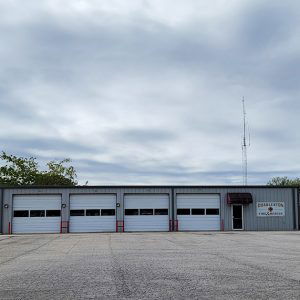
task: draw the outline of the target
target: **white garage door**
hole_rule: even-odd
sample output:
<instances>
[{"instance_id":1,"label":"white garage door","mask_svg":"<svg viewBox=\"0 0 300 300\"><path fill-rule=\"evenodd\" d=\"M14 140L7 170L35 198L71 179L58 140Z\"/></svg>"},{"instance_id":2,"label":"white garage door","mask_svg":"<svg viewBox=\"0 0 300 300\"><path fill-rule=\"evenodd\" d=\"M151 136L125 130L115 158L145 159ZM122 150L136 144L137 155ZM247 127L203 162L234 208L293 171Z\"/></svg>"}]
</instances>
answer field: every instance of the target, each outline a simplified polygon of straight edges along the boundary
<instances>
[{"instance_id":1,"label":"white garage door","mask_svg":"<svg viewBox=\"0 0 300 300\"><path fill-rule=\"evenodd\" d=\"M70 215L69 232L116 232L116 194L78 194L76 195L70 195Z\"/></svg>"},{"instance_id":2,"label":"white garage door","mask_svg":"<svg viewBox=\"0 0 300 300\"><path fill-rule=\"evenodd\" d=\"M60 233L61 217L61 195L15 195L13 198L13 210L12 233Z\"/></svg>"},{"instance_id":3,"label":"white garage door","mask_svg":"<svg viewBox=\"0 0 300 300\"><path fill-rule=\"evenodd\" d=\"M217 194L177 194L177 211L178 229L179 231L208 230L220 230L220 196Z\"/></svg>"},{"instance_id":4,"label":"white garage door","mask_svg":"<svg viewBox=\"0 0 300 300\"><path fill-rule=\"evenodd\" d=\"M124 215L124 221L125 231L169 231L169 196L166 194L129 194L124 196L124 204L125 208Z\"/></svg>"}]
</instances>

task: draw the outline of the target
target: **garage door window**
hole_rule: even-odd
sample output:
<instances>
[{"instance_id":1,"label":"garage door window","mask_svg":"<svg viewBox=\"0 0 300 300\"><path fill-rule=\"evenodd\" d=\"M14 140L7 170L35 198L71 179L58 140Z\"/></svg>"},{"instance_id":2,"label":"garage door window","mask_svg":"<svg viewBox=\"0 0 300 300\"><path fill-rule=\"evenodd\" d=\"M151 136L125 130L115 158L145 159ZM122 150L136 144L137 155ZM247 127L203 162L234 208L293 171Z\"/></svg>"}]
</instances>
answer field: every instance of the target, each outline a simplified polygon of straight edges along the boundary
<instances>
[{"instance_id":1,"label":"garage door window","mask_svg":"<svg viewBox=\"0 0 300 300\"><path fill-rule=\"evenodd\" d=\"M46 213L46 217L60 217L61 213L61 211L59 210L47 210Z\"/></svg>"},{"instance_id":2,"label":"garage door window","mask_svg":"<svg viewBox=\"0 0 300 300\"><path fill-rule=\"evenodd\" d=\"M192 215L205 215L205 209L201 209L197 208L198 209L192 209Z\"/></svg>"},{"instance_id":3,"label":"garage door window","mask_svg":"<svg viewBox=\"0 0 300 300\"><path fill-rule=\"evenodd\" d=\"M140 209L140 215L153 215L153 209Z\"/></svg>"},{"instance_id":4,"label":"garage door window","mask_svg":"<svg viewBox=\"0 0 300 300\"><path fill-rule=\"evenodd\" d=\"M100 216L100 209L87 209L86 212L86 216Z\"/></svg>"},{"instance_id":5,"label":"garage door window","mask_svg":"<svg viewBox=\"0 0 300 300\"><path fill-rule=\"evenodd\" d=\"M155 215L168 215L168 209L155 209Z\"/></svg>"},{"instance_id":6,"label":"garage door window","mask_svg":"<svg viewBox=\"0 0 300 300\"><path fill-rule=\"evenodd\" d=\"M138 214L138 209L125 209L125 215L129 215L127 216L134 215L138 215L139 213Z\"/></svg>"},{"instance_id":7,"label":"garage door window","mask_svg":"<svg viewBox=\"0 0 300 300\"><path fill-rule=\"evenodd\" d=\"M114 216L115 214L115 209L102 209L101 212L101 216Z\"/></svg>"},{"instance_id":8,"label":"garage door window","mask_svg":"<svg viewBox=\"0 0 300 300\"><path fill-rule=\"evenodd\" d=\"M30 217L45 217L45 211L43 210L31 210L30 213Z\"/></svg>"},{"instance_id":9,"label":"garage door window","mask_svg":"<svg viewBox=\"0 0 300 300\"><path fill-rule=\"evenodd\" d=\"M177 215L190 215L190 209L186 209L182 208L183 209L177 209Z\"/></svg>"},{"instance_id":10,"label":"garage door window","mask_svg":"<svg viewBox=\"0 0 300 300\"><path fill-rule=\"evenodd\" d=\"M206 209L206 215L219 215L219 209Z\"/></svg>"},{"instance_id":11,"label":"garage door window","mask_svg":"<svg viewBox=\"0 0 300 300\"><path fill-rule=\"evenodd\" d=\"M29 211L27 210L21 210L17 211L14 211L14 217L29 217Z\"/></svg>"},{"instance_id":12,"label":"garage door window","mask_svg":"<svg viewBox=\"0 0 300 300\"><path fill-rule=\"evenodd\" d=\"M84 216L84 210L71 210L70 212L70 216Z\"/></svg>"}]
</instances>

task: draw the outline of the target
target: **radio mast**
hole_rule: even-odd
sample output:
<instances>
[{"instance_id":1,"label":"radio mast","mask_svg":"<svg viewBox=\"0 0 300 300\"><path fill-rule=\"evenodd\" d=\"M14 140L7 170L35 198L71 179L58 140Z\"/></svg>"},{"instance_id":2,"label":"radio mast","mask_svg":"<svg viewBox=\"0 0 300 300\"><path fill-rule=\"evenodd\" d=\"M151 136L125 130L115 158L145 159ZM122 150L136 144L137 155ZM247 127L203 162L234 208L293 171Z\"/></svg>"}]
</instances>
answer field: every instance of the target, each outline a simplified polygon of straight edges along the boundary
<instances>
[{"instance_id":1,"label":"radio mast","mask_svg":"<svg viewBox=\"0 0 300 300\"><path fill-rule=\"evenodd\" d=\"M246 186L248 182L248 161L247 152L248 148L250 145L250 136L249 131L247 136L247 132L248 128L247 129L246 115L245 100L243 96L242 100L243 112L243 130L242 147L243 175L243 184Z\"/></svg>"}]
</instances>

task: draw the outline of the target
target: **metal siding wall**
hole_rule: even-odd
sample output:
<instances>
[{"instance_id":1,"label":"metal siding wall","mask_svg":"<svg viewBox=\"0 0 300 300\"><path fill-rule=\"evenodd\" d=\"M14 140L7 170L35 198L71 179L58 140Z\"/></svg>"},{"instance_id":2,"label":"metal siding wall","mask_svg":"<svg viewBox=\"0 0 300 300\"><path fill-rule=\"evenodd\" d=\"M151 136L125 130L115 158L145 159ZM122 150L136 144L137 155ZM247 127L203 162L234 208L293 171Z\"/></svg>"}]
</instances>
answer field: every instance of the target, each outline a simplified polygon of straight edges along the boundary
<instances>
[{"instance_id":1,"label":"metal siding wall","mask_svg":"<svg viewBox=\"0 0 300 300\"><path fill-rule=\"evenodd\" d=\"M237 188L233 189L228 189L227 192L250 192L253 197L253 203L248 205L244 205L244 226L245 230L254 231L285 230L293 230L294 217L293 212L293 202L292 189L290 188L282 189L284 188L248 188L240 189ZM257 202L265 202L263 201L280 202L285 202L285 217L257 217L256 206ZM227 225L231 222L231 211L228 209L229 205L225 204L224 200L225 210L229 212L227 215L228 220ZM230 227L226 225L227 230L231 230L231 223Z\"/></svg>"},{"instance_id":2,"label":"metal siding wall","mask_svg":"<svg viewBox=\"0 0 300 300\"><path fill-rule=\"evenodd\" d=\"M253 203L248 205L244 205L244 229L250 231L288 230L293 230L293 225L294 221L292 188L248 188L243 186L235 188L200 188L175 188L175 201L174 205L175 212L177 208L176 198L176 194L181 193L216 193L220 194L221 204L221 210L220 214L221 218L221 222L224 221L224 230L228 231L232 230L232 224L231 205L227 205L226 198L227 193L232 192L250 192L253 196ZM256 203L259 201L285 202L285 217L256 217Z\"/></svg>"},{"instance_id":3,"label":"metal siding wall","mask_svg":"<svg viewBox=\"0 0 300 300\"><path fill-rule=\"evenodd\" d=\"M3 217L3 203L2 199L3 200L2 198L4 190L0 188L0 234L2 233Z\"/></svg>"},{"instance_id":4,"label":"metal siding wall","mask_svg":"<svg viewBox=\"0 0 300 300\"><path fill-rule=\"evenodd\" d=\"M9 221L11 225L12 207L12 197L10 197L10 190L6 189L5 188L3 195L3 207L6 203L7 204L10 206L7 209L3 208L3 227L2 225L3 234L8 234L9 232Z\"/></svg>"},{"instance_id":5,"label":"metal siding wall","mask_svg":"<svg viewBox=\"0 0 300 300\"><path fill-rule=\"evenodd\" d=\"M298 205L298 228L300 231L300 189L298 192L297 190Z\"/></svg>"},{"instance_id":6,"label":"metal siding wall","mask_svg":"<svg viewBox=\"0 0 300 300\"><path fill-rule=\"evenodd\" d=\"M296 187L294 190L295 207L295 221L296 225L295 228L296 230L300 230L300 204L299 195L299 191Z\"/></svg>"},{"instance_id":7,"label":"metal siding wall","mask_svg":"<svg viewBox=\"0 0 300 300\"><path fill-rule=\"evenodd\" d=\"M121 221L124 220L124 194L131 193L165 193L169 194L170 200L169 206L170 212L170 218L176 210L176 193L215 193L220 194L220 209L220 219L224 221L224 230L232 230L231 206L226 204L226 196L228 192L250 192L253 196L254 202L249 205L244 205L244 226L245 230L293 230L298 217L299 202L298 189L294 190L291 188L275 188L253 187L249 188L243 187L207 187L203 188L191 187L174 188L174 199L172 205L172 187L124 187L92 188L85 187L81 188L43 188L21 189L17 188L11 189L3 189L3 195L2 204L0 210L0 217L2 212L2 233L8 234L8 225L12 220L12 198L13 194L62 194L62 204L66 204L66 208L62 210L62 221L69 221L69 202L70 194L87 193L112 193L117 194L117 203L120 203L120 207L117 210L117 220ZM256 201L264 201L285 202L285 217L256 217ZM297 194L296 203L293 200L293 191ZM9 205L9 209L3 209L4 203Z\"/></svg>"},{"instance_id":8,"label":"metal siding wall","mask_svg":"<svg viewBox=\"0 0 300 300\"><path fill-rule=\"evenodd\" d=\"M67 207L63 208L63 206L61 209L61 217L62 226L61 231L62 233L66 233L68 232L69 214L70 203L69 198L69 193L68 189L60 189L60 193L62 194L62 206L65 205Z\"/></svg>"},{"instance_id":9,"label":"metal siding wall","mask_svg":"<svg viewBox=\"0 0 300 300\"><path fill-rule=\"evenodd\" d=\"M218 189L219 194L220 192L221 204L221 223L223 220L224 227L224 231L228 231L232 230L232 225L231 210L231 206L227 205L226 201L227 193L233 191L230 189Z\"/></svg>"},{"instance_id":10,"label":"metal siding wall","mask_svg":"<svg viewBox=\"0 0 300 300\"><path fill-rule=\"evenodd\" d=\"M251 193L254 195L254 201L251 208L251 212L254 222L253 226L249 226L247 218L244 222L247 224L248 230L257 230L261 231L276 230L293 230L294 217L293 208L293 200L292 189L269 189L266 188L262 189L257 189ZM285 217L257 217L256 212L256 206L257 202L285 202Z\"/></svg>"}]
</instances>

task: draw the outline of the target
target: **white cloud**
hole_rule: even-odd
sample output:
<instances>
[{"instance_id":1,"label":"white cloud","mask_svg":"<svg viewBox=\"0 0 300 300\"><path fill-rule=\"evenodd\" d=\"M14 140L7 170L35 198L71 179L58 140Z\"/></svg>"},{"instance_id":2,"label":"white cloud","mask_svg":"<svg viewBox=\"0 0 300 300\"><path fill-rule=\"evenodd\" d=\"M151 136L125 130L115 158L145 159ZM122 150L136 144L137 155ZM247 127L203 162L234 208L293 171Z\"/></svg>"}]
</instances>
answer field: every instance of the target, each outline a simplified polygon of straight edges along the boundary
<instances>
[{"instance_id":1,"label":"white cloud","mask_svg":"<svg viewBox=\"0 0 300 300\"><path fill-rule=\"evenodd\" d=\"M264 183L273 175L283 174L294 176L300 169L300 163L297 153L300 137L298 133L300 56L297 35L300 22L296 15L299 5L292 1L184 1L100 1L53 1L29 1L20 6L20 1L0 2L0 32L2 39L0 54L0 139L3 150L17 154L38 156L40 160L71 157L78 168L82 184L88 179L90 184L153 183L217 184L241 182L241 97L246 96L249 121L252 135L252 143L249 154L250 183Z\"/></svg>"}]
</instances>

